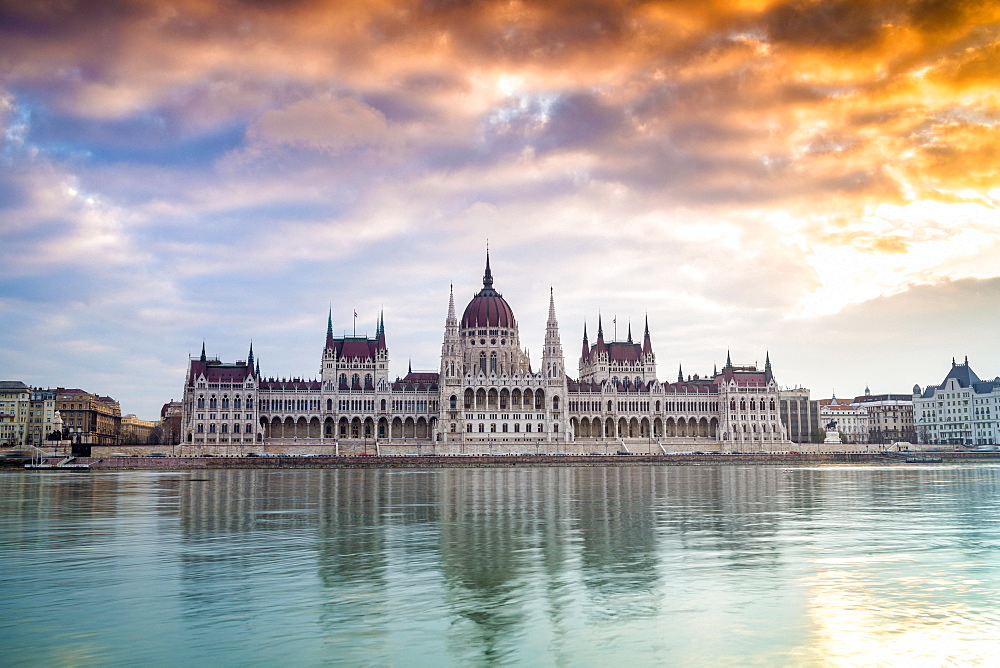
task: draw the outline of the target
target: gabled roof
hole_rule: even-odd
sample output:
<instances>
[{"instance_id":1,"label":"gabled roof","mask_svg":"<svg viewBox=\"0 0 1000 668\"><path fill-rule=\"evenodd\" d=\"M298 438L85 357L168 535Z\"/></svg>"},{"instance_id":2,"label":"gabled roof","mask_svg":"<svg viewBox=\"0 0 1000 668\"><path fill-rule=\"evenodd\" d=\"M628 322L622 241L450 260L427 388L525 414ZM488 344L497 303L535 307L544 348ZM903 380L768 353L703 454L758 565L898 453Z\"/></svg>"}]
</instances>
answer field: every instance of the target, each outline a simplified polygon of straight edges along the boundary
<instances>
[{"instance_id":1,"label":"gabled roof","mask_svg":"<svg viewBox=\"0 0 1000 668\"><path fill-rule=\"evenodd\" d=\"M436 372L414 372L410 371L403 379L398 379L392 383L392 390L397 391L437 391L439 374Z\"/></svg>"},{"instance_id":2,"label":"gabled roof","mask_svg":"<svg viewBox=\"0 0 1000 668\"><path fill-rule=\"evenodd\" d=\"M204 375L208 383L236 383L241 384L245 382L247 378L253 376L253 369L244 361L233 363L223 363L216 359L205 359L195 358L190 360L190 367L188 379L189 384L193 383L197 377Z\"/></svg>"},{"instance_id":3,"label":"gabled roof","mask_svg":"<svg viewBox=\"0 0 1000 668\"><path fill-rule=\"evenodd\" d=\"M949 380L953 379L957 381L960 387L966 388L970 387L973 383L981 382L981 380L971 369L967 361L965 363L955 364L954 361L951 368L939 387L945 386Z\"/></svg>"}]
</instances>

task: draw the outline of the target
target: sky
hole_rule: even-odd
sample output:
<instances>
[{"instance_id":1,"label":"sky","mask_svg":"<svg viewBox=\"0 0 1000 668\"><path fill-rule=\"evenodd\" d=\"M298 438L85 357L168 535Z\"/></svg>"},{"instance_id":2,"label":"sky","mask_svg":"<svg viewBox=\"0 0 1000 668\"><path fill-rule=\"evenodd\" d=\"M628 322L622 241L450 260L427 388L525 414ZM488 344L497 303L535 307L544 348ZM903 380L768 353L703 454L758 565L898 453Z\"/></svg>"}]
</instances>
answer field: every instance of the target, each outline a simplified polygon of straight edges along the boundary
<instances>
[{"instance_id":1,"label":"sky","mask_svg":"<svg viewBox=\"0 0 1000 668\"><path fill-rule=\"evenodd\" d=\"M574 376L585 323L592 338L600 314L608 338L640 335L647 317L661 380L710 372L731 353L734 364L762 364L768 354L780 385L809 387L814 398L897 392L942 381L954 356L987 379L1000 373L1000 3L955 0L634 2L375 0L369 2L0 0L0 378L46 387L77 387L119 399L123 412L154 419L163 403L181 396L188 356L205 351L226 361L245 359L251 341L265 377L316 377L330 310L337 333L372 333L383 312L393 377L437 367L451 285L459 312L481 286L487 243L496 287L510 303L533 362L539 364L551 287L570 373Z\"/></svg>"}]
</instances>

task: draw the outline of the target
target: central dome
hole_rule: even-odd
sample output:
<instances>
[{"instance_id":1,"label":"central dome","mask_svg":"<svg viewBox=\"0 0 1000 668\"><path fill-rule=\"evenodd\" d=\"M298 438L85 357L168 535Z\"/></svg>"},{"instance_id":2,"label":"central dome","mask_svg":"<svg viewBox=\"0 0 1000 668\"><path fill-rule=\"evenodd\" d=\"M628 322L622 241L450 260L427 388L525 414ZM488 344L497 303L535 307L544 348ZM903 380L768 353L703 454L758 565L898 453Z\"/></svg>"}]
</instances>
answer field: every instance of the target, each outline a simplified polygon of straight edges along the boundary
<instances>
[{"instance_id":1,"label":"central dome","mask_svg":"<svg viewBox=\"0 0 1000 668\"><path fill-rule=\"evenodd\" d=\"M516 329L516 323L511 308L503 298L493 287L493 280L487 252L487 257L483 288L469 303L464 312L461 322L461 329L488 328L501 328Z\"/></svg>"}]
</instances>

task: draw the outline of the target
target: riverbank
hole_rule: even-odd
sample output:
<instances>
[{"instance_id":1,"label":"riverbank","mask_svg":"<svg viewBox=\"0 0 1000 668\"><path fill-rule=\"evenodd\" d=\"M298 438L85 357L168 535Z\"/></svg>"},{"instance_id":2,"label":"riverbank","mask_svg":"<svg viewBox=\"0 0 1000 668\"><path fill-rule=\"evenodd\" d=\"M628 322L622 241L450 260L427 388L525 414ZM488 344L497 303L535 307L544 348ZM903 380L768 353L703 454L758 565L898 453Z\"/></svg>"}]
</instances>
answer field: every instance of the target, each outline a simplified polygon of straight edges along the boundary
<instances>
[{"instance_id":1,"label":"riverbank","mask_svg":"<svg viewBox=\"0 0 1000 668\"><path fill-rule=\"evenodd\" d=\"M259 469L444 468L543 466L605 466L654 465L665 466L718 464L729 465L767 465L906 464L908 459L895 453L834 453L684 454L658 455L496 455L338 456L318 455L175 457L126 456L78 457L67 463L65 457L43 458L40 463L56 467L48 470L58 470L61 462L74 466L74 470L136 470ZM1000 462L1000 452L948 452L912 453L912 457L929 460L931 455L945 463ZM32 460L21 458L0 458L0 469L21 469Z\"/></svg>"}]
</instances>

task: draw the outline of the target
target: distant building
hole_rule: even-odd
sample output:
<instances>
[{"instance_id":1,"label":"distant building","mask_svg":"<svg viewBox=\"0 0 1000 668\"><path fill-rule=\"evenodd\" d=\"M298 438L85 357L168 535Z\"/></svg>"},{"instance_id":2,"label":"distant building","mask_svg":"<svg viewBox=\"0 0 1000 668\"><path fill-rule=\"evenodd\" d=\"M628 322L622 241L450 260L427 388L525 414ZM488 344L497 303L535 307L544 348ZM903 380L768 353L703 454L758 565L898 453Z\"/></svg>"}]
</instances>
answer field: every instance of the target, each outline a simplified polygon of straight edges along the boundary
<instances>
[{"instance_id":1,"label":"distant building","mask_svg":"<svg viewBox=\"0 0 1000 668\"><path fill-rule=\"evenodd\" d=\"M873 395L866 386L865 394L856 397L851 401L852 406L864 408L868 416L868 443L915 442L913 396L904 394L887 394Z\"/></svg>"},{"instance_id":2,"label":"distant building","mask_svg":"<svg viewBox=\"0 0 1000 668\"><path fill-rule=\"evenodd\" d=\"M180 443L181 433L182 409L182 402L172 400L162 406L160 416L161 438L161 443L170 445L174 445Z\"/></svg>"},{"instance_id":3,"label":"distant building","mask_svg":"<svg viewBox=\"0 0 1000 668\"><path fill-rule=\"evenodd\" d=\"M121 417L120 426L120 433L121 437L120 442L124 444L141 444L150 443L150 437L159 424L155 421L142 420L133 414L129 414Z\"/></svg>"},{"instance_id":4,"label":"distant building","mask_svg":"<svg viewBox=\"0 0 1000 668\"><path fill-rule=\"evenodd\" d=\"M56 390L36 388L31 391L31 400L28 418L29 422L27 435L29 444L35 446L41 446L48 437L55 429L54 421L56 410Z\"/></svg>"},{"instance_id":5,"label":"distant building","mask_svg":"<svg viewBox=\"0 0 1000 668\"><path fill-rule=\"evenodd\" d=\"M810 392L808 388L799 387L781 390L779 394L780 398L780 418L787 431L789 440L799 443L822 442L822 437L818 434L821 428L819 416L819 405L817 401L810 399Z\"/></svg>"},{"instance_id":6,"label":"distant building","mask_svg":"<svg viewBox=\"0 0 1000 668\"><path fill-rule=\"evenodd\" d=\"M56 393L56 409L60 412L63 422L64 439L69 440L75 445L113 445L119 443L120 433L121 412L119 403L110 397L93 394L80 389L70 388L57 388Z\"/></svg>"},{"instance_id":7,"label":"distant building","mask_svg":"<svg viewBox=\"0 0 1000 668\"><path fill-rule=\"evenodd\" d=\"M918 384L914 386L912 395L917 442L963 445L995 445L1000 443L1000 377L985 381L981 380L969 366L967 357L963 363L956 363L953 357L951 369L939 385L929 385L922 390Z\"/></svg>"},{"instance_id":8,"label":"distant building","mask_svg":"<svg viewBox=\"0 0 1000 668\"><path fill-rule=\"evenodd\" d=\"M29 424L29 415L31 404L31 389L21 381L0 381L0 447L23 447L28 444Z\"/></svg>"},{"instance_id":9,"label":"distant building","mask_svg":"<svg viewBox=\"0 0 1000 668\"><path fill-rule=\"evenodd\" d=\"M869 414L867 409L860 405L855 405L846 400L839 400L834 396L830 399L818 400L820 425L823 429L832 422L836 422L836 430L845 436L848 443L867 443L869 438Z\"/></svg>"}]
</instances>

